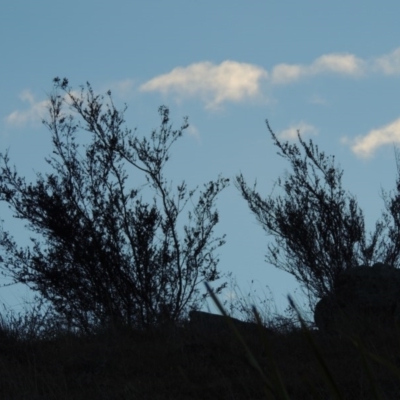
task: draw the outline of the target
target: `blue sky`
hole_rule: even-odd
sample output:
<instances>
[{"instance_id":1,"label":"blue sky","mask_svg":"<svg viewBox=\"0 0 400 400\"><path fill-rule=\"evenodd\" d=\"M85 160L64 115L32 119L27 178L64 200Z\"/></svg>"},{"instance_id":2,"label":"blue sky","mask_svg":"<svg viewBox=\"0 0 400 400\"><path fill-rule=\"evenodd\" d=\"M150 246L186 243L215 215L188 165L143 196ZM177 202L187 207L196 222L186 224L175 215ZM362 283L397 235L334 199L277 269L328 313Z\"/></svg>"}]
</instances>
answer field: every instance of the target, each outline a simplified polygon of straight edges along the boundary
<instances>
[{"instance_id":1,"label":"blue sky","mask_svg":"<svg viewBox=\"0 0 400 400\"><path fill-rule=\"evenodd\" d=\"M366 220L367 232L372 230L384 206L380 195L381 187L387 191L394 189L397 175L393 143L400 143L400 114L398 97L400 79L400 4L396 1L334 1L207 1L78 1L60 2L39 1L2 2L0 16L1 73L0 78L0 153L9 148L10 163L29 182L36 182L35 172L52 172L44 158L52 152L51 135L40 122L46 115L46 102L54 76L67 77L74 89L88 80L99 94L111 89L117 106L128 104L126 119L129 127L138 128L139 135L146 135L159 125L158 107L163 104L170 108L172 122L178 129L184 116L189 116L190 129L172 150L172 158L166 170L167 177L178 185L184 178L191 188L213 180L220 174L231 179L241 171L250 185L257 178L259 191L266 197L271 193L273 182L291 168L277 153L265 124L266 117L280 140L297 141L297 128L307 143L310 138L328 155L335 155L336 161L344 171L343 187L356 196ZM292 293L300 305L305 303L294 277L266 263L264 259L270 240L258 224L235 187L231 185L219 197L220 222L216 230L217 235L227 234L227 244L219 250L221 272L232 272L243 292L248 293L250 280L261 297L266 286L270 287L279 312L286 307L286 294ZM24 228L24 222L11 218L12 213L3 202L0 209L4 229L12 234L19 245L26 246L32 234ZM0 289L0 300L17 309L23 298L30 298L29 290L20 286Z\"/></svg>"}]
</instances>

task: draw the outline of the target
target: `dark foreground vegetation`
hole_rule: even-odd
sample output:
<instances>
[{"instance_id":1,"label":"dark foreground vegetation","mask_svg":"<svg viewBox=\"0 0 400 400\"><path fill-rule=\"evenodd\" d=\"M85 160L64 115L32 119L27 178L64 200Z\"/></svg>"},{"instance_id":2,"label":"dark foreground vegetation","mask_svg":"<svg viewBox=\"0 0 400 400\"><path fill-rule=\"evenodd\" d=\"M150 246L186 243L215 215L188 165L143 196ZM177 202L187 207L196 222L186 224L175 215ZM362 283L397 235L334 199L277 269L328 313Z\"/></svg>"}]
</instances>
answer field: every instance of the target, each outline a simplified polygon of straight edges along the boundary
<instances>
[{"instance_id":1,"label":"dark foreground vegetation","mask_svg":"<svg viewBox=\"0 0 400 400\"><path fill-rule=\"evenodd\" d=\"M0 342L0 399L60 399L145 399L159 400L222 399L398 399L400 392L400 363L400 332L376 328L370 335L361 337L364 347L359 347L348 336L321 334L312 330L307 334L300 329L286 329L275 327L275 332L264 336L253 333L241 336L248 349L233 333L210 336L198 335L185 320L175 327L170 326L151 331L136 331L130 328L114 327L99 330L89 335L81 335L48 329L39 335L34 335L40 327L32 314L31 319L3 321ZM390 362L385 364L369 355L368 351Z\"/></svg>"}]
</instances>

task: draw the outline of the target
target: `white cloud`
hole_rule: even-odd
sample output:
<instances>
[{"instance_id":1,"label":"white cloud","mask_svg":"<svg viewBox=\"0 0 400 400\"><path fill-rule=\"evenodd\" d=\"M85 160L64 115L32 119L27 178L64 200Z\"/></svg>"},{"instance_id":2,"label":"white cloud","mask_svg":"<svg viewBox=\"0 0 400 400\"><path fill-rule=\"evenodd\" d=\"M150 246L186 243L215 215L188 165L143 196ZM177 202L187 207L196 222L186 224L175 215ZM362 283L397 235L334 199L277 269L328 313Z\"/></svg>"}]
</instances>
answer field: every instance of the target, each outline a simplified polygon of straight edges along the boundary
<instances>
[{"instance_id":1,"label":"white cloud","mask_svg":"<svg viewBox=\"0 0 400 400\"><path fill-rule=\"evenodd\" d=\"M332 73L355 77L359 77L374 71L382 72L386 75L400 74L400 47L390 53L385 55L368 60L364 60L352 54L346 53L332 53L323 55L314 60L311 64L307 65L297 64L286 64L284 63L276 65L272 70L271 77L272 84L287 84L303 78L325 73Z\"/></svg>"},{"instance_id":2,"label":"white cloud","mask_svg":"<svg viewBox=\"0 0 400 400\"><path fill-rule=\"evenodd\" d=\"M141 91L158 91L164 94L171 92L175 93L180 97L187 97L199 95L206 103L207 108L218 108L223 102L230 101L238 102L250 98L254 98L260 94L260 81L268 76L267 72L260 67L250 64L237 62L227 60L216 66L210 62L203 62L192 64L187 67L178 67L166 74L158 76L143 84L140 88Z\"/></svg>"},{"instance_id":3,"label":"white cloud","mask_svg":"<svg viewBox=\"0 0 400 400\"><path fill-rule=\"evenodd\" d=\"M22 101L29 103L29 108L23 111L17 110L8 115L5 119L8 124L21 127L26 125L30 123L35 123L40 122L48 117L49 117L48 110L50 104L50 100L48 99L40 101L36 101L34 96L29 90L25 90L18 96ZM72 105L72 101L68 93L64 93L63 98L66 104L70 106ZM81 97L81 91L77 90L71 90L70 94L79 100ZM84 97L83 107L87 105L86 98Z\"/></svg>"},{"instance_id":4,"label":"white cloud","mask_svg":"<svg viewBox=\"0 0 400 400\"><path fill-rule=\"evenodd\" d=\"M321 55L309 64L292 64L282 63L274 66L270 74L263 68L252 64L235 62L227 60L218 65L207 62L194 63L186 67L178 67L167 73L154 78L140 86L140 91L145 92L155 91L164 94L174 93L178 99L197 96L206 102L207 108L218 108L223 103L229 101L237 102L261 96L261 80L267 80L273 85L279 85L292 83L304 78L325 74L333 74L357 78L378 71L387 75L400 74L400 47L389 54L366 60L349 53L330 53Z\"/></svg>"},{"instance_id":5,"label":"white cloud","mask_svg":"<svg viewBox=\"0 0 400 400\"><path fill-rule=\"evenodd\" d=\"M359 58L351 54L328 54L320 57L314 61L310 68L314 74L329 72L337 73L346 75L357 76L363 75L364 71L364 66L365 62Z\"/></svg>"},{"instance_id":6,"label":"white cloud","mask_svg":"<svg viewBox=\"0 0 400 400\"><path fill-rule=\"evenodd\" d=\"M397 48L391 53L380 57L376 59L375 58L374 65L375 69L379 71L379 70L383 72L384 74L389 75L400 74L400 48Z\"/></svg>"},{"instance_id":7,"label":"white cloud","mask_svg":"<svg viewBox=\"0 0 400 400\"><path fill-rule=\"evenodd\" d=\"M306 74L306 67L298 65L279 64L273 68L272 73L271 79L272 83L277 84L283 84L298 80L299 79Z\"/></svg>"},{"instance_id":8,"label":"white cloud","mask_svg":"<svg viewBox=\"0 0 400 400\"><path fill-rule=\"evenodd\" d=\"M271 76L271 82L275 84L286 84L298 80L303 77L316 75L324 73L335 73L344 75L357 76L363 75L365 68L365 62L351 54L343 54L331 53L333 54L322 55L309 65L291 64L279 64L273 68Z\"/></svg>"},{"instance_id":9,"label":"white cloud","mask_svg":"<svg viewBox=\"0 0 400 400\"><path fill-rule=\"evenodd\" d=\"M362 158L370 158L373 154L375 150L384 145L394 142L400 143L400 119L397 119L389 124L377 129L372 130L364 136L358 136L352 140L346 137L341 138L341 142L345 144L349 144L353 153Z\"/></svg>"},{"instance_id":10,"label":"white cloud","mask_svg":"<svg viewBox=\"0 0 400 400\"><path fill-rule=\"evenodd\" d=\"M303 137L307 135L317 135L318 133L318 129L312 125L309 124L303 121L298 122L300 123L294 124L293 124L288 128L282 131L277 135L280 139L287 140L293 140L297 139L297 131L300 131L300 135Z\"/></svg>"},{"instance_id":11,"label":"white cloud","mask_svg":"<svg viewBox=\"0 0 400 400\"><path fill-rule=\"evenodd\" d=\"M29 90L25 90L20 94L19 98L24 102L28 102L30 106L27 110L21 111L15 111L10 114L6 117L6 122L11 125L20 126L25 125L30 122L37 122L42 120L46 115L48 111L49 101L47 100L36 102L34 96Z\"/></svg>"}]
</instances>

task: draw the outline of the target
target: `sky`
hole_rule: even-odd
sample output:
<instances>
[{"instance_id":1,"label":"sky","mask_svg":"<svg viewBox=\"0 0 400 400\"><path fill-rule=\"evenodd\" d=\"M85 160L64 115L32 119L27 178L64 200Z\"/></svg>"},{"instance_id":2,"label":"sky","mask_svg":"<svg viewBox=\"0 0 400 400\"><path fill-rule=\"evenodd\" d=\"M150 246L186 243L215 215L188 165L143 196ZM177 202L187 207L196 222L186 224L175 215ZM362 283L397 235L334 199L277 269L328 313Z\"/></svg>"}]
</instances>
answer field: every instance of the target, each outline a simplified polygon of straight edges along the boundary
<instances>
[{"instance_id":1,"label":"sky","mask_svg":"<svg viewBox=\"0 0 400 400\"><path fill-rule=\"evenodd\" d=\"M270 196L274 181L291 170L288 162L280 157L264 122L267 118L279 140L297 144L297 129L305 141L311 139L326 155L334 155L336 163L343 171L343 188L356 197L365 217L368 238L384 208L380 190L394 191L397 175L393 144L400 143L400 113L398 97L400 80L400 4L396 1L317 1L189 1L167 0L131 1L67 1L2 1L0 16L0 153L9 149L10 164L29 183L36 183L36 173L50 173L53 169L43 160L52 153L51 134L40 121L47 116L46 106L54 77L67 77L74 90L89 81L98 95L111 90L117 108L127 104L126 120L128 128L136 128L140 138L159 126L158 106L168 106L174 128L180 128L184 117L188 116L190 127L174 146L165 172L167 178L177 185L185 179L190 189L221 177L233 179L241 172L250 186L256 178L259 192L265 197ZM235 186L231 185L220 194L216 205L221 219L215 230L215 236L227 235L225 245L218 249L220 273L231 272L243 294L256 290L255 297L272 296L278 312L283 312L287 305L286 295L290 293L305 312L307 301L293 276L265 262L268 244L274 242L259 225ZM37 237L23 226L27 223L13 218L7 204L2 202L0 208L3 229L11 234L19 246L30 246L29 237ZM24 285L0 288L0 301L16 311L33 294ZM81 133L81 143L91 143L88 134ZM136 187L133 177L127 184L127 188ZM3 277L0 283L11 282Z\"/></svg>"}]
</instances>

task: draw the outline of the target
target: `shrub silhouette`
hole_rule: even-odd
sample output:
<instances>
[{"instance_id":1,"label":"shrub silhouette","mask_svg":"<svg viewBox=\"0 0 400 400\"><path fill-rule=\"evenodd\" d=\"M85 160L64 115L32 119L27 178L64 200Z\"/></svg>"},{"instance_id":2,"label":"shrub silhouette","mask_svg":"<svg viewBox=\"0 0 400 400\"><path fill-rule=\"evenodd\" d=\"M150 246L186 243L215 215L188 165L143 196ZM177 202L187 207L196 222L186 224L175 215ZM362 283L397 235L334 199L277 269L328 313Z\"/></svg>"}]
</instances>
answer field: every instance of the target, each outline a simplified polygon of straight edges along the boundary
<instances>
[{"instance_id":1,"label":"shrub silhouette","mask_svg":"<svg viewBox=\"0 0 400 400\"><path fill-rule=\"evenodd\" d=\"M277 246L268 245L267 261L278 268L293 275L307 292L310 308L314 309L317 300L332 292L339 275L346 269L359 265L370 265L378 261L391 265L398 265L400 250L399 232L400 224L400 195L389 201L385 200L386 207L391 213L395 226L389 228L388 240L382 238L384 230L389 227L390 219L388 213L383 214L384 222L377 221L375 231L367 245L366 239L364 217L353 196L347 196L341 185L342 172L334 166L334 156L327 157L310 141L308 145L302 140L298 131L298 139L305 152L304 158L296 144L280 143L267 121L266 122L275 144L281 150L277 154L289 161L294 171L283 182L278 178L278 185L284 189L286 196L272 199L272 195L265 199L256 191L256 182L253 188L248 186L242 174L236 176L235 184L263 229L275 238ZM400 193L400 175L396 187ZM284 259L279 259L282 252L286 253Z\"/></svg>"},{"instance_id":2,"label":"shrub silhouette","mask_svg":"<svg viewBox=\"0 0 400 400\"><path fill-rule=\"evenodd\" d=\"M213 230L218 221L218 214L214 207L216 196L228 185L228 180L220 177L204 186L192 211L188 211L188 224L184 226L184 235L178 235L178 218L189 200L193 201L195 190L188 190L185 181L176 187L177 194L173 195L162 170L169 158L169 149L188 126L187 117L180 129L174 131L169 123L169 109L164 106L159 108L161 123L159 130L154 130L149 138L138 139L131 130L124 127L124 109L118 112L108 91L108 102L102 96L95 95L89 83L76 95L68 85L68 79L54 78L54 91L49 97L49 119L42 122L51 132L56 156L46 160L59 174L49 174L45 181L40 173L36 185L28 185L8 165L8 155L0 155L4 162L0 179L0 199L10 204L18 217L28 220L35 231L47 238L47 248L43 252L34 238L34 250L18 251L15 243L5 232L0 242L8 256L3 265L16 282L27 284L49 302L69 326L90 331L92 326L113 323L129 324L139 328L153 327L168 320L176 321L191 308L198 308L208 293L200 294L198 284L204 281L214 281L220 278L214 250L224 244L224 237L213 238ZM126 174L121 165L123 159L146 177L146 183L141 187L125 192ZM93 143L86 147L86 159L80 162L77 157L79 145L75 144L75 134L86 131L93 135ZM139 194L144 187L150 187L154 192L153 203L146 203ZM221 291L225 283L216 290Z\"/></svg>"}]
</instances>

